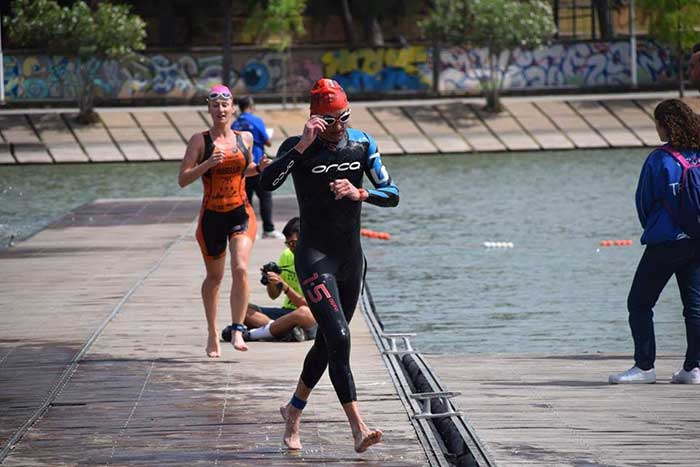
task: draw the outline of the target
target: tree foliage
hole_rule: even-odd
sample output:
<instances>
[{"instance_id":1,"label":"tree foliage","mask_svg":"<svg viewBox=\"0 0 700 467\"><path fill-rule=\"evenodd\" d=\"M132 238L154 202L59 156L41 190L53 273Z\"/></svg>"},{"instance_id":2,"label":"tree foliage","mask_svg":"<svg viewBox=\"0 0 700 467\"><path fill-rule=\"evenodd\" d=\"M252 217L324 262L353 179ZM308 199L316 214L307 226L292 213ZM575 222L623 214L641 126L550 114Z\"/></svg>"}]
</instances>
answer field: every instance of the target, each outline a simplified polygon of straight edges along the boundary
<instances>
[{"instance_id":1,"label":"tree foliage","mask_svg":"<svg viewBox=\"0 0 700 467\"><path fill-rule=\"evenodd\" d=\"M245 26L246 32L251 33L267 46L280 53L284 53L283 60L283 105L286 105L287 97L288 64L291 59L291 48L295 39L306 34L303 15L306 8L306 0L268 0L256 5L252 15L248 19Z\"/></svg>"},{"instance_id":2,"label":"tree foliage","mask_svg":"<svg viewBox=\"0 0 700 467\"><path fill-rule=\"evenodd\" d=\"M245 24L246 33L251 33L257 38L276 51L281 52L288 50L296 38L303 36L306 32L304 25L304 11L306 7L306 0L269 0L265 2L259 2Z\"/></svg>"},{"instance_id":3,"label":"tree foliage","mask_svg":"<svg viewBox=\"0 0 700 467\"><path fill-rule=\"evenodd\" d=\"M518 1L514 0L471 0L472 19L471 24L472 29L469 39L471 44L487 47L495 53L518 47L526 49L536 48L551 38L556 32L552 10L548 2L541 0Z\"/></svg>"},{"instance_id":4,"label":"tree foliage","mask_svg":"<svg viewBox=\"0 0 700 467\"><path fill-rule=\"evenodd\" d=\"M472 18L471 9L471 0L435 0L434 5L427 18L419 22L419 26L422 30L424 35L441 44L459 45L463 45L467 43L469 34L471 31L471 22Z\"/></svg>"},{"instance_id":5,"label":"tree foliage","mask_svg":"<svg viewBox=\"0 0 700 467\"><path fill-rule=\"evenodd\" d=\"M639 0L639 8L650 14L650 20L649 33L662 43L675 48L680 46L681 50L690 51L695 43L700 39L700 0Z\"/></svg>"},{"instance_id":6,"label":"tree foliage","mask_svg":"<svg viewBox=\"0 0 700 467\"><path fill-rule=\"evenodd\" d=\"M639 0L639 8L650 15L649 33L659 41L674 50L679 60L679 90L682 97L683 94L683 56L692 50L693 45L700 41L700 0Z\"/></svg>"},{"instance_id":7,"label":"tree foliage","mask_svg":"<svg viewBox=\"0 0 700 467\"><path fill-rule=\"evenodd\" d=\"M134 58L136 52L145 49L145 23L139 16L129 14L129 5L115 5L105 2L100 2L94 12L84 1L78 1L70 6L62 7L54 0L15 0L13 4L14 16L5 18L5 26L15 42L26 47L46 49L50 51L83 58L115 59L120 60Z\"/></svg>"},{"instance_id":8,"label":"tree foliage","mask_svg":"<svg viewBox=\"0 0 700 467\"><path fill-rule=\"evenodd\" d=\"M436 0L428 18L420 23L425 35L442 44L461 46L466 45L485 48L488 53L489 73L483 76L481 83L487 95L487 109L496 111L500 110L499 95L503 88L505 74L511 62L513 49L531 49L540 46L552 37L556 32L551 6L544 0Z\"/></svg>"},{"instance_id":9,"label":"tree foliage","mask_svg":"<svg viewBox=\"0 0 700 467\"><path fill-rule=\"evenodd\" d=\"M94 120L93 104L95 89L95 79L94 70L99 69L103 60L129 61L137 58L137 52L145 48L145 23L140 17L130 14L128 5L114 5L101 1L94 10L82 1L78 1L69 6L62 7L54 0L15 0L12 5L14 16L5 18L4 23L14 43L29 48L37 48L75 58L77 75L74 85L79 101L81 120Z\"/></svg>"}]
</instances>

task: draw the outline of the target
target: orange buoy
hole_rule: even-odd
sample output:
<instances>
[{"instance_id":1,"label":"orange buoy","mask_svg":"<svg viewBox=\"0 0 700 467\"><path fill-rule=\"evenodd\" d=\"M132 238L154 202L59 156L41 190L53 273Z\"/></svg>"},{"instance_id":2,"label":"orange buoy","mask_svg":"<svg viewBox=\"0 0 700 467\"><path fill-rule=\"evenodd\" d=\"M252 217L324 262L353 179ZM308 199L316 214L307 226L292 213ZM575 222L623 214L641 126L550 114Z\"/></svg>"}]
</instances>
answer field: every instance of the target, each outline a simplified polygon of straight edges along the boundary
<instances>
[{"instance_id":1,"label":"orange buoy","mask_svg":"<svg viewBox=\"0 0 700 467\"><path fill-rule=\"evenodd\" d=\"M374 238L379 239L388 240L392 237L389 233L385 232L379 232L367 229L361 229L360 232L361 235L370 238Z\"/></svg>"},{"instance_id":2,"label":"orange buoy","mask_svg":"<svg viewBox=\"0 0 700 467\"><path fill-rule=\"evenodd\" d=\"M633 241L629 239L618 239L614 240L600 240L599 245L603 247L620 246L628 246L633 245Z\"/></svg>"}]
</instances>

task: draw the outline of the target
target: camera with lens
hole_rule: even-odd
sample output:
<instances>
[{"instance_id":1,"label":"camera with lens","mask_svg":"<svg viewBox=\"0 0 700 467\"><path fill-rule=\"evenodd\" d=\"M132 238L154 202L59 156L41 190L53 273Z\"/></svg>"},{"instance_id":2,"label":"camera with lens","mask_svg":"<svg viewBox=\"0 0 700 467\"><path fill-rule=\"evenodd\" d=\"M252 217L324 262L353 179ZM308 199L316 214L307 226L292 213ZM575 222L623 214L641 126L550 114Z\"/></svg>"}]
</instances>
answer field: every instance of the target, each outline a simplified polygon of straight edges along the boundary
<instances>
[{"instance_id":1,"label":"camera with lens","mask_svg":"<svg viewBox=\"0 0 700 467\"><path fill-rule=\"evenodd\" d=\"M281 274L282 270L276 263L271 261L267 263L262 266L262 275L260 280L261 284L266 285L270 282L267 277L267 272L273 272L277 274Z\"/></svg>"}]
</instances>

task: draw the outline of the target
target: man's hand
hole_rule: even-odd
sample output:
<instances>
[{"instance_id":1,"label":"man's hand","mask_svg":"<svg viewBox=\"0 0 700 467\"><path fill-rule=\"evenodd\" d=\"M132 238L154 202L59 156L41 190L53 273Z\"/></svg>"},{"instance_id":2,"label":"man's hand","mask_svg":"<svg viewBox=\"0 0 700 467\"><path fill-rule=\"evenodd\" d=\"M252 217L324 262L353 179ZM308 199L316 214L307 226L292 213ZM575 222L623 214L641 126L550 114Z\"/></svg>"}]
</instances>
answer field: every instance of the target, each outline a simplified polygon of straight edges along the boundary
<instances>
[{"instance_id":1,"label":"man's hand","mask_svg":"<svg viewBox=\"0 0 700 467\"><path fill-rule=\"evenodd\" d=\"M279 289L283 288L284 286L284 282L280 275L274 272L266 272L267 276L268 282Z\"/></svg>"},{"instance_id":2,"label":"man's hand","mask_svg":"<svg viewBox=\"0 0 700 467\"><path fill-rule=\"evenodd\" d=\"M353 185L349 180L345 179L340 179L333 181L329 184L331 192L333 192L336 200L347 198L353 201L361 201L363 198L362 191Z\"/></svg>"},{"instance_id":3,"label":"man's hand","mask_svg":"<svg viewBox=\"0 0 700 467\"><path fill-rule=\"evenodd\" d=\"M296 144L295 148L298 152L303 153L315 140L318 135L326 130L327 125L320 115L312 115L306 123L304 127L300 141Z\"/></svg>"}]
</instances>

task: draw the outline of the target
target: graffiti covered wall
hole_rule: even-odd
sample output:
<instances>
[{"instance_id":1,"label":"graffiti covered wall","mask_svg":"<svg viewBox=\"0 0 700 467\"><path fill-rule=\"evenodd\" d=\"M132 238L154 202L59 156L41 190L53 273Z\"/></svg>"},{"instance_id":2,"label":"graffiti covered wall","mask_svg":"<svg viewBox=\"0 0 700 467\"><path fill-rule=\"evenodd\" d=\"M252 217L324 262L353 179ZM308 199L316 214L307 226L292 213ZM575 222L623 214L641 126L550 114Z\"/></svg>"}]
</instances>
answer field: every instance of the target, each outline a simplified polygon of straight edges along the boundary
<instances>
[{"instance_id":1,"label":"graffiti covered wall","mask_svg":"<svg viewBox=\"0 0 700 467\"><path fill-rule=\"evenodd\" d=\"M266 50L235 50L233 56L232 84L235 93L280 96L285 90L288 95L305 95L314 81L323 76L332 77L341 83L350 95L398 92L420 94L428 92L432 85L431 49L420 45L400 48L367 48L352 50L295 49L285 74L285 58L282 54ZM123 66L115 62L90 61L87 65L88 74L95 79L98 97L114 100L161 99L187 101L205 95L210 86L221 79L221 55L197 53L147 55L141 62ZM629 42L613 42L556 44L533 51L517 50L506 74L505 89L578 88L625 85L630 81ZM9 53L4 56L6 96L8 101L73 100L79 82L76 65L73 60L61 56L18 54ZM488 73L488 58L484 49L451 48L440 51L439 86L441 91L477 91L481 81ZM640 41L638 48L639 84L663 85L675 79L674 64L666 50L651 41Z\"/></svg>"},{"instance_id":2,"label":"graffiti covered wall","mask_svg":"<svg viewBox=\"0 0 700 467\"><path fill-rule=\"evenodd\" d=\"M428 64L426 47L415 46L396 49L377 49L365 48L353 51L345 49L327 52L321 56L325 75L338 81L348 93L362 93L387 92L400 90L407 91L419 91L429 89L432 82L432 70Z\"/></svg>"},{"instance_id":3,"label":"graffiti covered wall","mask_svg":"<svg viewBox=\"0 0 700 467\"><path fill-rule=\"evenodd\" d=\"M89 74L96 80L97 96L114 99L140 99L147 98L188 100L204 94L212 85L221 81L222 67L221 55L187 54L157 54L144 57L142 61L123 66L111 61L100 62L93 60L88 64ZM29 100L72 99L79 82L75 62L65 57L44 55L23 56L9 54L4 56L6 93L8 99ZM234 93L280 93L286 84L289 91L307 90L314 81L323 75L321 66L305 57L295 57L291 63L288 82L284 83L283 58L279 53L264 51L243 57L240 53L233 64L232 77Z\"/></svg>"},{"instance_id":4,"label":"graffiti covered wall","mask_svg":"<svg viewBox=\"0 0 700 467\"><path fill-rule=\"evenodd\" d=\"M624 86L630 84L629 41L617 41L615 42L595 42L563 44L556 44L531 51L515 49L512 61L505 75L505 89L580 88L590 88L600 86ZM452 48L441 51L440 78L440 89L444 91L469 90L480 90L480 81L488 76L489 64L488 54L485 49L474 49ZM638 83L642 85L662 85L674 81L676 76L675 66L666 49L651 41L639 41L637 49L637 61ZM505 68L505 52L500 58L500 67Z\"/></svg>"}]
</instances>

